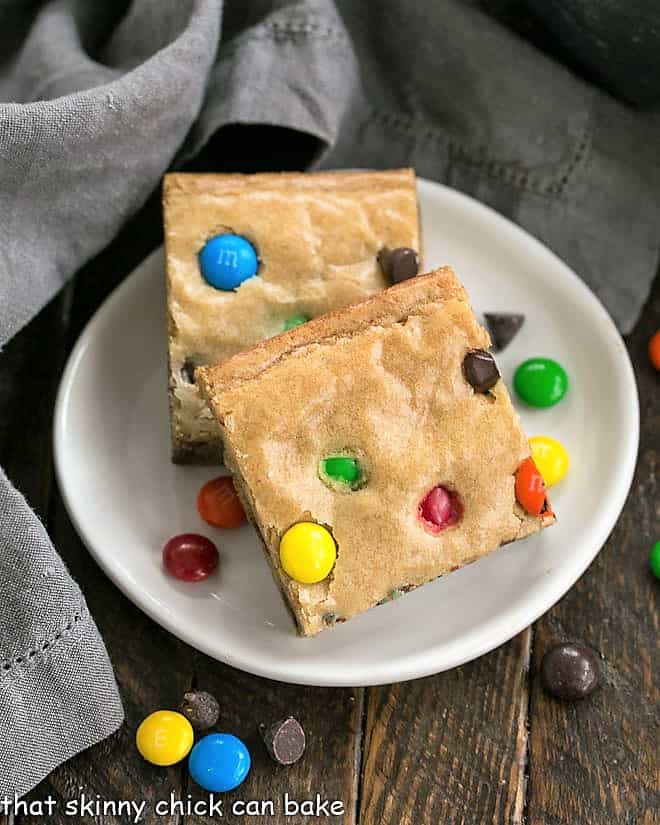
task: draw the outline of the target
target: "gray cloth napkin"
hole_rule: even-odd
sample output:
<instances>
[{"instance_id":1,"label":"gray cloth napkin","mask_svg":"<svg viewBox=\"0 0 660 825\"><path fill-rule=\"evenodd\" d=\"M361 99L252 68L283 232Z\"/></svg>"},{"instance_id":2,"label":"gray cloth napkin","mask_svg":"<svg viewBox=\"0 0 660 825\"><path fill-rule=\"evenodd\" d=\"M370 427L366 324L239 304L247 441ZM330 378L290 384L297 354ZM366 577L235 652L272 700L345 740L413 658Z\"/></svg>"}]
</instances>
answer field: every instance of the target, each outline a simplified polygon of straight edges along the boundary
<instances>
[{"instance_id":1,"label":"gray cloth napkin","mask_svg":"<svg viewBox=\"0 0 660 825\"><path fill-rule=\"evenodd\" d=\"M630 330L648 293L657 264L660 209L660 118L653 112L634 109L570 71L545 52L542 37L532 45L510 26L506 8L523 9L521 0L369 0L236 0L224 4L218 0L0 0L0 169L0 347L24 325L84 262L100 250L145 200L167 168L192 158L226 124L264 124L306 132L316 143L315 165L327 167L415 165L418 173L447 183L480 198L534 233L574 267L604 302L623 332ZM0 472L0 794L24 793L61 761L112 732L122 721L122 712L109 661L82 596L66 572L36 516ZM579 9L590 11L578 35L595 19L590 0L571 0L571 17L544 21L538 8L562 12L563 5L529 0L535 32L550 31L570 49ZM597 80L619 91L627 82L612 61ZM585 66L592 71L605 36L596 29ZM654 83L621 97L654 102ZM212 155L208 167L228 168L231 158ZM268 167L269 142L253 143ZM609 15L616 12L617 2L607 3Z\"/></svg>"}]
</instances>

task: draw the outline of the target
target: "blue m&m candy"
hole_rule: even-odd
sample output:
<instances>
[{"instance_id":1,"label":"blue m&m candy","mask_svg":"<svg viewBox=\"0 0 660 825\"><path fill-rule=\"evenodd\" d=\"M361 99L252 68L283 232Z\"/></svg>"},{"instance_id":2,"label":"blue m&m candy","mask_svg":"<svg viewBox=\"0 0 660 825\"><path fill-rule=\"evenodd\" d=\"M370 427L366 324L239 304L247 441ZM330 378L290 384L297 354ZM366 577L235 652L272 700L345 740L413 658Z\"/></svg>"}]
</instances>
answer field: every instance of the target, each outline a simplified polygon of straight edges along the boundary
<instances>
[{"instance_id":1,"label":"blue m&m candy","mask_svg":"<svg viewBox=\"0 0 660 825\"><path fill-rule=\"evenodd\" d=\"M241 236L232 234L223 234L214 237L207 241L199 254L200 269L204 278L209 284L217 289L229 291L236 288L247 279L255 275L258 268L258 258L255 250L251 243Z\"/></svg>"},{"instance_id":2,"label":"blue m&m candy","mask_svg":"<svg viewBox=\"0 0 660 825\"><path fill-rule=\"evenodd\" d=\"M190 755L188 765L190 774L193 780L204 789L211 792L226 792L238 787L245 779L249 773L251 762L249 753L244 743L235 736L225 733L216 733L205 736L194 747Z\"/></svg>"}]
</instances>

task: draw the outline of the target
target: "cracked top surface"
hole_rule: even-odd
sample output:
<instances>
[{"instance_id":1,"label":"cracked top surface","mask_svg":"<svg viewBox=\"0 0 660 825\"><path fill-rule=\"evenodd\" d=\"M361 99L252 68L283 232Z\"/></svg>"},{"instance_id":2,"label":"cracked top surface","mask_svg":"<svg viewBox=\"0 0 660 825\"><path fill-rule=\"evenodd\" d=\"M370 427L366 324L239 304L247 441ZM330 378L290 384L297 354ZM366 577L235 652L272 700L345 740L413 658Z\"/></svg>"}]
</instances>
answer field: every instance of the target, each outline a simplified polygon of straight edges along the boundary
<instances>
[{"instance_id":1,"label":"cracked top surface","mask_svg":"<svg viewBox=\"0 0 660 825\"><path fill-rule=\"evenodd\" d=\"M392 591L419 585L474 560L505 543L530 534L555 520L550 516L535 518L522 512L514 495L514 472L531 451L504 384L500 379L488 394L477 394L463 377L462 362L469 349L489 347L489 337L473 316L465 292L451 270L447 268L403 283L360 304L319 319L239 355L218 367L198 371L199 383L221 425L227 459L264 538L272 565L304 635L323 630L325 613L347 619L389 597ZM338 558L331 576L317 585L303 585L289 579L279 566L278 541L289 525L309 519L328 526L337 542ZM439 483L458 493L465 509L460 524L435 536L426 531L418 519L418 507L425 494ZM356 456L367 473L367 483L358 491L342 492L327 486L318 476L319 459L338 452Z\"/></svg>"},{"instance_id":2,"label":"cracked top surface","mask_svg":"<svg viewBox=\"0 0 660 825\"><path fill-rule=\"evenodd\" d=\"M216 429L191 382L180 371L188 358L195 366L218 363L242 350L281 332L287 319L300 313L312 318L359 300L388 286L375 257L382 246L420 248L415 174L409 169L372 172L272 173L250 175L228 174L170 174L165 176L163 193L168 290L170 381L176 435L199 439ZM261 262L256 276L245 281L236 291L221 291L207 284L199 270L198 253L211 236L229 231L246 237L254 246Z\"/></svg>"}]
</instances>

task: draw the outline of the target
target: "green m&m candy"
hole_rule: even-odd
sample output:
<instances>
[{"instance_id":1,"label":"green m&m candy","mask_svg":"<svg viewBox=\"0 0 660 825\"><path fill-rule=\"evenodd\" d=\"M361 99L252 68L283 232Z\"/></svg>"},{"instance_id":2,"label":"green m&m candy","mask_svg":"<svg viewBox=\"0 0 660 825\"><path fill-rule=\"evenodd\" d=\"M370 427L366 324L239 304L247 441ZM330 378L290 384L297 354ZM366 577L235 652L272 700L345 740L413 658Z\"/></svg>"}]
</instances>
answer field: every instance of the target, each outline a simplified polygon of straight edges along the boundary
<instances>
[{"instance_id":1,"label":"green m&m candy","mask_svg":"<svg viewBox=\"0 0 660 825\"><path fill-rule=\"evenodd\" d=\"M288 331L309 321L309 319L306 315L299 313L287 319L284 324L284 331Z\"/></svg>"},{"instance_id":2,"label":"green m&m candy","mask_svg":"<svg viewBox=\"0 0 660 825\"><path fill-rule=\"evenodd\" d=\"M363 474L358 460L349 456L338 455L327 457L321 460L320 465L321 477L337 486L344 486L351 489L357 489L361 484L363 480Z\"/></svg>"},{"instance_id":3,"label":"green m&m candy","mask_svg":"<svg viewBox=\"0 0 660 825\"><path fill-rule=\"evenodd\" d=\"M564 396L568 387L568 377L562 366L557 362L548 358L535 357L527 360L518 366L514 375L514 389L521 399L531 406L545 408L557 404Z\"/></svg>"},{"instance_id":4,"label":"green m&m candy","mask_svg":"<svg viewBox=\"0 0 660 825\"><path fill-rule=\"evenodd\" d=\"M653 546L651 550L649 560L651 569L656 578L660 579L660 541L657 541Z\"/></svg>"}]
</instances>

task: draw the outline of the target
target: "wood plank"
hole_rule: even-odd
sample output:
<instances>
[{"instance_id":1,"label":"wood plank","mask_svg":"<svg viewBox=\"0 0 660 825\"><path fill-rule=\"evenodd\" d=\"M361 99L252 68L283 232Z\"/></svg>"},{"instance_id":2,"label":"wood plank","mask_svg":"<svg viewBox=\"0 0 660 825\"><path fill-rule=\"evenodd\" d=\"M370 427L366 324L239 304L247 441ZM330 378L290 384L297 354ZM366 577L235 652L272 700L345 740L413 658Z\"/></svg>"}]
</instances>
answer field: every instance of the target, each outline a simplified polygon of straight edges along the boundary
<instances>
[{"instance_id":1,"label":"wood plank","mask_svg":"<svg viewBox=\"0 0 660 825\"><path fill-rule=\"evenodd\" d=\"M357 788L362 734L363 690L318 688L285 684L258 678L223 665L196 653L194 680L199 689L207 690L217 697L221 706L221 714L217 729L233 733L244 740L251 754L252 766L250 774L242 786L224 797L225 812L223 821L231 825L248 821L260 825L276 825L280 823L329 821L351 825L356 822ZM306 733L307 745L303 758L293 766L285 767L276 765L267 754L260 739L257 727L261 722L271 723L292 714L300 721ZM285 817L283 799L285 791L294 800L314 799L317 792L324 799L342 801L346 813L328 819L303 816ZM243 817L231 812L235 800L273 800L274 815ZM195 801L209 798L189 779L186 790ZM210 821L205 816L193 815L184 818L185 825L202 825Z\"/></svg>"},{"instance_id":2,"label":"wood plank","mask_svg":"<svg viewBox=\"0 0 660 825\"><path fill-rule=\"evenodd\" d=\"M657 329L660 316L660 282L656 281L653 296L628 343L640 388L642 434L638 465L632 490L622 516L600 556L574 588L537 624L532 677L529 790L526 816L529 825L603 825L607 823L643 825L660 822L660 798L658 794L657 752L660 699L657 680L658 644L657 584L648 568L648 551L660 535L660 511L658 507L658 451L660 447L660 397L657 373L650 366L646 353L648 338ZM542 693L538 671L543 653L551 644L568 639L583 641L593 646L602 656L604 684L591 698L575 704L560 703Z\"/></svg>"},{"instance_id":3,"label":"wood plank","mask_svg":"<svg viewBox=\"0 0 660 825\"><path fill-rule=\"evenodd\" d=\"M450 672L412 682L368 689L364 761L361 795L361 825L419 825L423 823L478 825L485 823L521 823L524 806L528 692L527 685L531 632L527 629L513 640L485 657Z\"/></svg>"}]
</instances>

